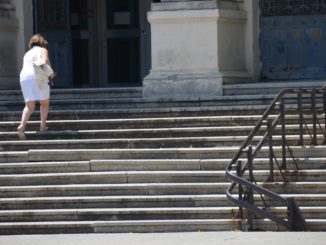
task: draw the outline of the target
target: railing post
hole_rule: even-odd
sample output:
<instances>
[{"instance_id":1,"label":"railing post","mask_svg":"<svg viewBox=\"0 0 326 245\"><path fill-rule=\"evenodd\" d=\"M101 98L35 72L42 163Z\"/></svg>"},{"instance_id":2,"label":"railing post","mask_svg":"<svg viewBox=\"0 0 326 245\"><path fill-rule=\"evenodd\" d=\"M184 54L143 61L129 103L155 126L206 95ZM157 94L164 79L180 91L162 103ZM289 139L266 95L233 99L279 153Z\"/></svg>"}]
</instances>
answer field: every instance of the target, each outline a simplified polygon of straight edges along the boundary
<instances>
[{"instance_id":1,"label":"railing post","mask_svg":"<svg viewBox=\"0 0 326 245\"><path fill-rule=\"evenodd\" d=\"M271 120L267 120L266 122L267 126L268 137L269 151L269 164L270 174L267 180L267 181L272 182L274 181L274 177L273 156L273 133L272 122Z\"/></svg>"},{"instance_id":2,"label":"railing post","mask_svg":"<svg viewBox=\"0 0 326 245\"><path fill-rule=\"evenodd\" d=\"M317 145L317 118L316 101L316 89L312 89L311 98L311 108L313 115L312 113L313 127L313 133L312 138L311 145Z\"/></svg>"},{"instance_id":3,"label":"railing post","mask_svg":"<svg viewBox=\"0 0 326 245\"><path fill-rule=\"evenodd\" d=\"M282 162L281 169L287 170L286 155L286 136L285 115L285 109L284 100L283 98L279 104L280 110L281 132L282 142Z\"/></svg>"},{"instance_id":4,"label":"railing post","mask_svg":"<svg viewBox=\"0 0 326 245\"><path fill-rule=\"evenodd\" d=\"M288 211L288 229L291 231L307 231L307 225L305 219L304 219L300 210L293 197L287 199Z\"/></svg>"},{"instance_id":5,"label":"railing post","mask_svg":"<svg viewBox=\"0 0 326 245\"><path fill-rule=\"evenodd\" d=\"M249 176L249 180L252 182L254 182L253 168L253 161L252 146L250 146L248 147L247 156L248 162ZM253 213L249 210L247 210L248 214L247 212L248 219L247 217L248 230L251 231L253 230ZM253 191L254 190L250 189L248 191L248 200L249 204L253 205L254 204Z\"/></svg>"},{"instance_id":6,"label":"railing post","mask_svg":"<svg viewBox=\"0 0 326 245\"><path fill-rule=\"evenodd\" d=\"M237 164L237 170L236 168L237 174L237 176L242 177L242 161L239 160ZM239 200L243 200L243 188L241 184L239 184L238 187L238 192ZM239 207L239 218L242 219L243 219L243 209L240 205Z\"/></svg>"},{"instance_id":7,"label":"railing post","mask_svg":"<svg viewBox=\"0 0 326 245\"><path fill-rule=\"evenodd\" d=\"M304 119L303 110L303 90L301 87L298 92L298 97L297 101L298 105L299 121L299 127L300 139L298 143L298 145L303 146L304 143L303 138L304 133L303 130Z\"/></svg>"}]
</instances>

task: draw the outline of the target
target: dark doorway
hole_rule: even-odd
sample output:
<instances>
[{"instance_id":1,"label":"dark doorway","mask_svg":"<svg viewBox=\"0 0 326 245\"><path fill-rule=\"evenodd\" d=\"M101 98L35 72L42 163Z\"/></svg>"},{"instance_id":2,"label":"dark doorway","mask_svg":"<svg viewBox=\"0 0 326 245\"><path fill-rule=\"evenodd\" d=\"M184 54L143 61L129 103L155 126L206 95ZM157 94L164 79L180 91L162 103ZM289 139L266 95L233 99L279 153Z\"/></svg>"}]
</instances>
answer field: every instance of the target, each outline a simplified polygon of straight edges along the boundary
<instances>
[{"instance_id":1,"label":"dark doorway","mask_svg":"<svg viewBox=\"0 0 326 245\"><path fill-rule=\"evenodd\" d=\"M35 31L44 33L50 42L49 49L51 56L55 57L52 62L57 66L60 76L56 79L62 81L55 84L61 87L106 87L129 86L140 86L144 77L148 74L150 69L151 57L150 52L151 48L150 41L150 26L147 20L147 12L150 8L151 0L104 0L100 1L88 0L38 0L34 1L35 11ZM61 23L60 27L53 27L54 19ZM44 16L53 16L53 18L44 23ZM57 3L62 8L54 7Z\"/></svg>"}]
</instances>

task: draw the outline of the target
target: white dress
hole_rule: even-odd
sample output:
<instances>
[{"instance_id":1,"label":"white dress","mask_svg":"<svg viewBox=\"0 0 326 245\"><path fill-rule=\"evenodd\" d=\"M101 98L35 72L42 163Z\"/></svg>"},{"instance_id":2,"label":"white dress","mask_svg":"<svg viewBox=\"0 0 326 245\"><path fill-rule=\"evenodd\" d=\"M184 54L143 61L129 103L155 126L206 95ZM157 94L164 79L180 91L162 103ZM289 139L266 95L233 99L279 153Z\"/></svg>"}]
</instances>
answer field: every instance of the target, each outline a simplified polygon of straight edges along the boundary
<instances>
[{"instance_id":1,"label":"white dress","mask_svg":"<svg viewBox=\"0 0 326 245\"><path fill-rule=\"evenodd\" d=\"M50 87L48 83L48 79L42 80L36 80L34 73L33 62L41 58L42 47L35 46L27 52L24 56L23 61L23 67L20 74L20 83L25 102L34 101L46 100L50 98Z\"/></svg>"}]
</instances>

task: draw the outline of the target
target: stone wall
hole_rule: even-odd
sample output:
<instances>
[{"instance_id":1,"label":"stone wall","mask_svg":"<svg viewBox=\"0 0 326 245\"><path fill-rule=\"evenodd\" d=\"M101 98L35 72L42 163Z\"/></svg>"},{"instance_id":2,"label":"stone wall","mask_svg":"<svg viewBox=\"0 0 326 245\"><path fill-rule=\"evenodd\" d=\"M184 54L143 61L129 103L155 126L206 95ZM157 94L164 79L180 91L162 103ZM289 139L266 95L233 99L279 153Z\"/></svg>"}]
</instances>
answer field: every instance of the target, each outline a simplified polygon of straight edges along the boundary
<instances>
[{"instance_id":1,"label":"stone wall","mask_svg":"<svg viewBox=\"0 0 326 245\"><path fill-rule=\"evenodd\" d=\"M6 89L15 88L19 87L18 76L17 53L17 44L18 22L15 16L15 8L9 0L0 0L0 89Z\"/></svg>"}]
</instances>

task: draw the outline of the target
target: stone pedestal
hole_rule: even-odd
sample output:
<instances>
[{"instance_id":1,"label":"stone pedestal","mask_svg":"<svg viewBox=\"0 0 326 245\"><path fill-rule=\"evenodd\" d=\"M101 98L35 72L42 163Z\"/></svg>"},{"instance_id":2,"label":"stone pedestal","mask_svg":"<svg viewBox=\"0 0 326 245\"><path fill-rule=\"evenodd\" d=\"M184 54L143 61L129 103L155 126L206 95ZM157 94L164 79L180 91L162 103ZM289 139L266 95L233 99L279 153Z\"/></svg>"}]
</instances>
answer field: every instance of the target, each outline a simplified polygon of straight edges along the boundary
<instances>
[{"instance_id":1,"label":"stone pedestal","mask_svg":"<svg viewBox=\"0 0 326 245\"><path fill-rule=\"evenodd\" d=\"M19 88L19 73L17 65L17 44L18 24L18 20L14 16L14 7L7 1L0 1L0 63L0 89L14 89Z\"/></svg>"},{"instance_id":2,"label":"stone pedestal","mask_svg":"<svg viewBox=\"0 0 326 245\"><path fill-rule=\"evenodd\" d=\"M167 99L211 99L223 95L222 89L223 81L228 78L246 76L245 53L244 48L246 13L240 10L238 4L233 1L162 1L159 3L153 3L151 12L148 13L148 18L151 25L152 41L152 68L150 73L145 79L143 83L144 98Z\"/></svg>"}]
</instances>

